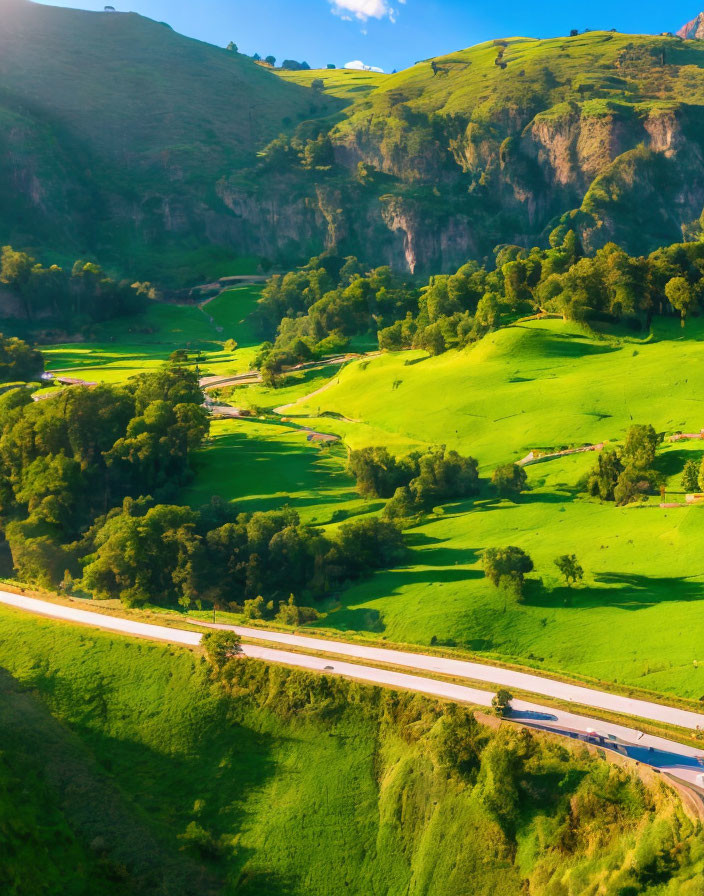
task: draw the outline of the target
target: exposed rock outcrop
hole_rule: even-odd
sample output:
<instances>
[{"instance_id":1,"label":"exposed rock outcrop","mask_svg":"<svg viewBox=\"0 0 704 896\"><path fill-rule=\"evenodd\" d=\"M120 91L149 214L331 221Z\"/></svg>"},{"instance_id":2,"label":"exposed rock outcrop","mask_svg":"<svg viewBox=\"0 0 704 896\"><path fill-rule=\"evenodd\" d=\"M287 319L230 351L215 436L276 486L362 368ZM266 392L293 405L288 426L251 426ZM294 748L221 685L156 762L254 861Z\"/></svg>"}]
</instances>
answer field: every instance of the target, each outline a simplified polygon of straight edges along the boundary
<instances>
[{"instance_id":1,"label":"exposed rock outcrop","mask_svg":"<svg viewBox=\"0 0 704 896\"><path fill-rule=\"evenodd\" d=\"M684 39L704 39L704 12L700 12L695 18L687 23L677 31L677 36L678 36Z\"/></svg>"}]
</instances>

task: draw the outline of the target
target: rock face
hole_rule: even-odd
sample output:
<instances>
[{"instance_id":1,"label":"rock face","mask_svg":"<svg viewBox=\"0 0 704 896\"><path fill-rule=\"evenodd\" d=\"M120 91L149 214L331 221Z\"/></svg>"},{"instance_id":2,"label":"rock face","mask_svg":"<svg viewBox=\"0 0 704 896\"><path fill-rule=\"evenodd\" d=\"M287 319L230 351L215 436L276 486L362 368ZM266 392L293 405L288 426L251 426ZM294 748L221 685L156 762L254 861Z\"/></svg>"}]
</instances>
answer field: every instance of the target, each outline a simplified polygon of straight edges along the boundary
<instances>
[{"instance_id":1,"label":"rock face","mask_svg":"<svg viewBox=\"0 0 704 896\"><path fill-rule=\"evenodd\" d=\"M293 265L327 249L420 274L454 270L470 257L485 258L497 244L544 245L554 227L575 228L588 250L613 239L636 254L702 231L699 221L704 205L704 41L600 32L542 41L519 39L492 42L418 64L370 89L354 86L344 100L282 79L243 56L189 40L136 15L108 16L13 0L2 0L11 12L0 30L0 241L51 255L96 257L122 275L160 281L162 259L209 252L263 257L278 265ZM326 145L325 164L317 164L305 153L319 136ZM686 27L687 36L704 36L704 13Z\"/></svg>"},{"instance_id":2,"label":"rock face","mask_svg":"<svg viewBox=\"0 0 704 896\"><path fill-rule=\"evenodd\" d=\"M704 12L700 12L696 17L677 31L677 36L686 39L704 39Z\"/></svg>"}]
</instances>

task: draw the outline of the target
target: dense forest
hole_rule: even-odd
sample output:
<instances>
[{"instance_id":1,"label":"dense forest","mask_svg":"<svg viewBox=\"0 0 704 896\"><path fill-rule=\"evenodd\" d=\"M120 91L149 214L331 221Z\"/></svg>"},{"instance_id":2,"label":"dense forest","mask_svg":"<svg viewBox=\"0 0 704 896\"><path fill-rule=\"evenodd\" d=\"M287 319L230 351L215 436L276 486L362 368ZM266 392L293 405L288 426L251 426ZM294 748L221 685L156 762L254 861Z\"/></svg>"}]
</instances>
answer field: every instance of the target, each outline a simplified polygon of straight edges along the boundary
<instances>
[{"instance_id":1,"label":"dense forest","mask_svg":"<svg viewBox=\"0 0 704 896\"><path fill-rule=\"evenodd\" d=\"M344 350L355 337L372 335L385 350L420 349L436 355L449 349L465 347L492 330L523 315L551 312L572 320L621 322L636 330L647 328L653 315L678 314L684 327L687 317L697 313L704 296L704 242L676 243L645 256L632 256L612 242L590 256L585 255L574 232L561 226L550 235L550 247L526 250L516 246L497 246L490 266L470 260L453 274L433 276L423 285L384 266L367 273L357 258L328 255L316 257L300 269L272 277L265 287L255 318L262 334L268 338L258 359L264 378L274 383L287 365Z\"/></svg>"},{"instance_id":2,"label":"dense forest","mask_svg":"<svg viewBox=\"0 0 704 896\"><path fill-rule=\"evenodd\" d=\"M127 280L117 281L107 275L98 264L78 259L69 271L57 265L44 266L28 253L4 245L0 258L0 290L4 289L19 306L22 317L28 321L49 318L76 327L85 322L94 322L138 312L143 309L146 298L157 299L158 293L150 283L132 283Z\"/></svg>"},{"instance_id":3,"label":"dense forest","mask_svg":"<svg viewBox=\"0 0 704 896\"><path fill-rule=\"evenodd\" d=\"M196 373L176 363L132 380L128 385L69 389L45 401L35 402L27 389L15 389L0 398L0 516L16 573L22 581L67 589L81 586L98 598L120 598L129 605L151 601L188 607L196 601L243 610L251 618L272 617L278 612L297 619L301 599L315 600L376 568L393 564L404 555L403 539L395 524L375 519L359 520L342 526L334 537L301 523L295 511L287 510L246 514L215 498L200 511L176 504L180 489L191 477L191 458L208 433L209 423Z\"/></svg>"}]
</instances>

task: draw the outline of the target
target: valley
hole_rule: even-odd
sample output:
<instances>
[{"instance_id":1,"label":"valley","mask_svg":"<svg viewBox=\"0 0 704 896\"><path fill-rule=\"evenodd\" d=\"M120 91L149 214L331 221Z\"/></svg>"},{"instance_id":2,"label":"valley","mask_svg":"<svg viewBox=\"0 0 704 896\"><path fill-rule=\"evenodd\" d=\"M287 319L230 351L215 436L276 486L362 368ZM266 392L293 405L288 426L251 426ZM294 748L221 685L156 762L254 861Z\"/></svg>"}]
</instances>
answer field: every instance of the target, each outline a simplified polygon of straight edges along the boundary
<instances>
[{"instance_id":1,"label":"valley","mask_svg":"<svg viewBox=\"0 0 704 896\"><path fill-rule=\"evenodd\" d=\"M217 46L135 12L78 10L20 0L0 0L0 892L13 896L334 896L701 896L704 854L704 12L674 34L548 27L544 36L479 37L447 54L463 32L385 48L371 38L421 14L413 2L320 0L330 30L315 36L313 0L282 15L275 0L222 19ZM354 31L356 60L336 68L341 36ZM409 57L390 74L366 50ZM204 5L190 33L205 38L213 10ZM258 15L269 18L253 52Z\"/></svg>"}]
</instances>

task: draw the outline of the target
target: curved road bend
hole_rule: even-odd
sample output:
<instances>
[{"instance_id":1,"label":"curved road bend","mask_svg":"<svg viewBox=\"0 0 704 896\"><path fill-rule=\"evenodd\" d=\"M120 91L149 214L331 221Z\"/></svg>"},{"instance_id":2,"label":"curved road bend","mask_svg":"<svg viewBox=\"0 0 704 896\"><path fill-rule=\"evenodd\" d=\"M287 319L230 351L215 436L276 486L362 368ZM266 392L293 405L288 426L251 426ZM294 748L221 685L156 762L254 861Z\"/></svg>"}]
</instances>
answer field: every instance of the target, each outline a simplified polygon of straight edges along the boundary
<instances>
[{"instance_id":1,"label":"curved road bend","mask_svg":"<svg viewBox=\"0 0 704 896\"><path fill-rule=\"evenodd\" d=\"M669 740L644 734L638 730L515 699L510 707L513 719L525 725L575 738L610 749L657 768L689 784L700 783L698 777L704 770L704 752ZM486 707L490 706L493 693L450 682L341 661L322 656L300 654L252 644L243 644L243 652L247 657L315 671L332 673L363 682L413 691L440 698ZM197 647L202 637L200 633L110 616L0 590L0 603L38 615L91 626L109 631ZM321 645L323 650L340 654L342 646L348 650L358 646L273 632L236 627L237 632L270 640L295 639L296 646L310 647L310 642ZM374 660L398 664L397 656L403 652L360 647L374 653ZM450 660L446 661L497 673L510 671ZM546 680L520 673L511 673L540 683ZM437 661L443 658L405 654L409 657ZM592 692L607 698L612 695ZM656 704L643 705L665 709ZM442 666L432 671L445 671Z\"/></svg>"}]
</instances>

